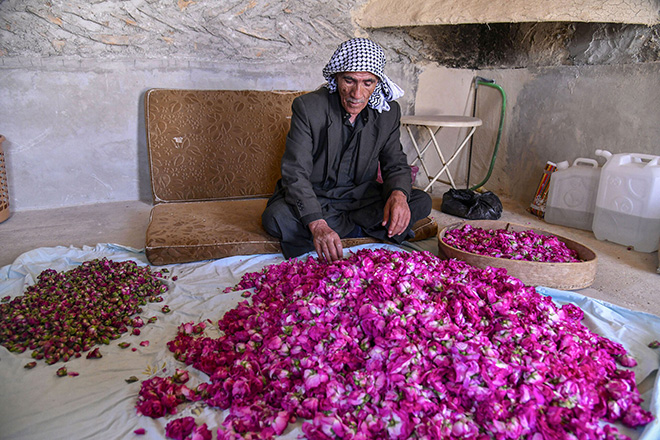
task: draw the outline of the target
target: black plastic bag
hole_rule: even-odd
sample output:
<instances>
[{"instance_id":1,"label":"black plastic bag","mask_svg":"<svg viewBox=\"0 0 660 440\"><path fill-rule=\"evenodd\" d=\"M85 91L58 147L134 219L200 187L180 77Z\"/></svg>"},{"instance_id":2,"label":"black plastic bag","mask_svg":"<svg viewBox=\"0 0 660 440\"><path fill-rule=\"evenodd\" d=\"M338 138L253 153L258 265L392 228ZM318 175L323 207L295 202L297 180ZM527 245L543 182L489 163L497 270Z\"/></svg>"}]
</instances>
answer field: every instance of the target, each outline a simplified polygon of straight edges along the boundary
<instances>
[{"instance_id":1,"label":"black plastic bag","mask_svg":"<svg viewBox=\"0 0 660 440\"><path fill-rule=\"evenodd\" d=\"M441 211L448 214L472 220L482 219L491 220L496 220L500 218L502 210L502 205L500 199L493 193L489 191L480 194L468 189L451 189L444 194L441 207Z\"/></svg>"}]
</instances>

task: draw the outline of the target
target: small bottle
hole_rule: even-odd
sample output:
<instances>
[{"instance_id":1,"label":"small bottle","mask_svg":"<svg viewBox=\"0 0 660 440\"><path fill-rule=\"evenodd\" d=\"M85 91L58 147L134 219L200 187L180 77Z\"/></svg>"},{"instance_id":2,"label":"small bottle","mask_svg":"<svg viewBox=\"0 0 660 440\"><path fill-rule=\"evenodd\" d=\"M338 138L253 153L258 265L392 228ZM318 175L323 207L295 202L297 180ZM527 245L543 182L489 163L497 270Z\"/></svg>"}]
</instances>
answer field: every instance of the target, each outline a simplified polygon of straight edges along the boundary
<instances>
[{"instance_id":1,"label":"small bottle","mask_svg":"<svg viewBox=\"0 0 660 440\"><path fill-rule=\"evenodd\" d=\"M530 206L529 211L540 218L544 218L547 197L551 175L557 168L557 164L550 161L548 161L545 166L542 176L532 202Z\"/></svg>"}]
</instances>

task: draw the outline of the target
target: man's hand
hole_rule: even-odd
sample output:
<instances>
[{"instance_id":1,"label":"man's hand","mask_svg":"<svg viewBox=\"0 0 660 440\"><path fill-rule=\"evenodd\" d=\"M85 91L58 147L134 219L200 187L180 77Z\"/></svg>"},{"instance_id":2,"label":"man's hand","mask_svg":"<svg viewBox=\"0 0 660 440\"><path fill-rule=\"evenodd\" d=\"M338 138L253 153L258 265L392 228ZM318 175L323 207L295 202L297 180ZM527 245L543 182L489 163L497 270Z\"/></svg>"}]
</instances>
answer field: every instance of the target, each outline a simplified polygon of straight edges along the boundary
<instances>
[{"instance_id":1,"label":"man's hand","mask_svg":"<svg viewBox=\"0 0 660 440\"><path fill-rule=\"evenodd\" d=\"M313 236L313 243L318 256L328 262L333 262L342 258L343 256L343 252L341 240L339 236L334 230L330 228L325 220L319 219L309 223L308 226Z\"/></svg>"},{"instance_id":2,"label":"man's hand","mask_svg":"<svg viewBox=\"0 0 660 440\"><path fill-rule=\"evenodd\" d=\"M407 229L411 216L405 193L398 190L393 190L389 197L384 208L384 216L382 226L388 227L388 236L391 237L401 234Z\"/></svg>"}]
</instances>

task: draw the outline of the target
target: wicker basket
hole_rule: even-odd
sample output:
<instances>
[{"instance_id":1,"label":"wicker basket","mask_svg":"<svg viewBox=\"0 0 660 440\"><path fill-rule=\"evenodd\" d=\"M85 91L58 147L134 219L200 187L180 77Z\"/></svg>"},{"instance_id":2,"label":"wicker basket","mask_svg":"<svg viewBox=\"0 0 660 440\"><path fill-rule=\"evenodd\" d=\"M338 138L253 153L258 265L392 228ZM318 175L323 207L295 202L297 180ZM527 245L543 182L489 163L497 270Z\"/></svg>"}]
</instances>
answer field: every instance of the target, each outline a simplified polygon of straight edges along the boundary
<instances>
[{"instance_id":1,"label":"wicker basket","mask_svg":"<svg viewBox=\"0 0 660 440\"><path fill-rule=\"evenodd\" d=\"M4 154L2 147L2 144L5 139L5 137L0 134L0 223L8 219L10 214L9 207L8 181L7 179Z\"/></svg>"},{"instance_id":2,"label":"wicker basket","mask_svg":"<svg viewBox=\"0 0 660 440\"><path fill-rule=\"evenodd\" d=\"M477 267L484 268L488 266L506 269L508 274L531 286L543 286L560 289L571 290L589 287L595 279L597 263L597 256L593 250L577 242L542 230L504 221L481 220L456 223L444 228L438 233L439 247L446 257L459 259ZM576 251L581 262L567 263L538 262L507 259L481 255L463 251L445 243L442 239L449 230L461 228L466 222L476 228L489 229L504 229L510 231L519 231L532 230L539 234L554 236L566 244L568 248Z\"/></svg>"}]
</instances>

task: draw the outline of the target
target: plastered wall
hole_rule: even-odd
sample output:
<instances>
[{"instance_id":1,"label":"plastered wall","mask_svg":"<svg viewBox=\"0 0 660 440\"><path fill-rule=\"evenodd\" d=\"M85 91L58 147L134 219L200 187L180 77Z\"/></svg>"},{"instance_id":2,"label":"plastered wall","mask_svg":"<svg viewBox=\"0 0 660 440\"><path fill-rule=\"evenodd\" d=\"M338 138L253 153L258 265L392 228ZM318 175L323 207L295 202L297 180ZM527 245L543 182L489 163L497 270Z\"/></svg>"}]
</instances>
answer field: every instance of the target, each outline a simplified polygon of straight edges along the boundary
<instances>
[{"instance_id":1,"label":"plastered wall","mask_svg":"<svg viewBox=\"0 0 660 440\"><path fill-rule=\"evenodd\" d=\"M547 67L535 69L499 70L488 72L498 79L511 96L501 154L489 186L522 202L531 201L546 161L573 161L579 157L598 158L594 155L595 149L606 149L613 153L642 153L660 156L660 90L660 62L640 64L587 66L575 67ZM489 144L480 139L479 148L483 151ZM605 162L599 159L601 165Z\"/></svg>"}]
</instances>

